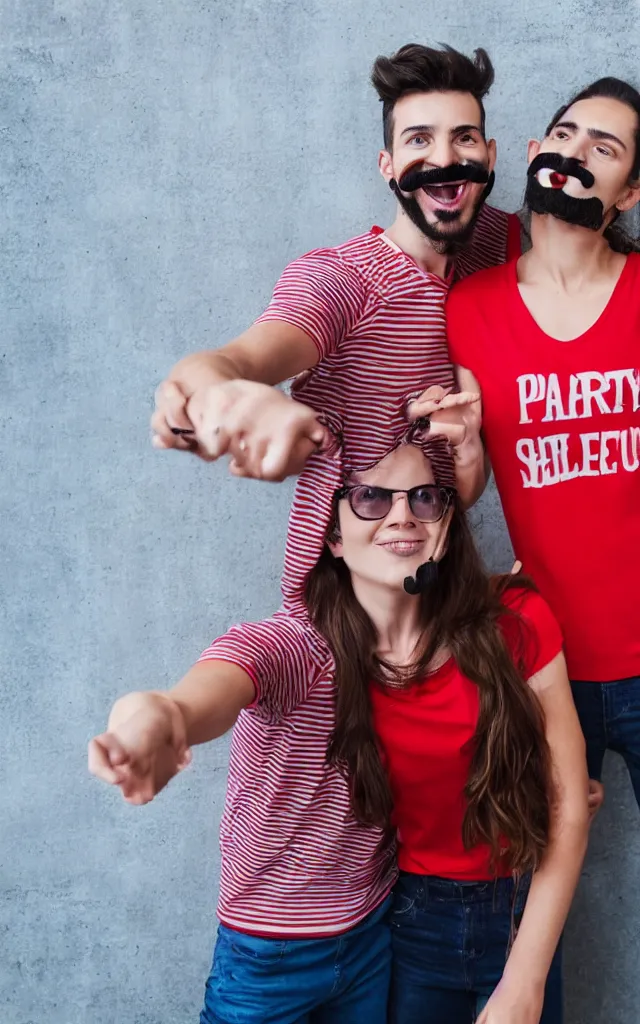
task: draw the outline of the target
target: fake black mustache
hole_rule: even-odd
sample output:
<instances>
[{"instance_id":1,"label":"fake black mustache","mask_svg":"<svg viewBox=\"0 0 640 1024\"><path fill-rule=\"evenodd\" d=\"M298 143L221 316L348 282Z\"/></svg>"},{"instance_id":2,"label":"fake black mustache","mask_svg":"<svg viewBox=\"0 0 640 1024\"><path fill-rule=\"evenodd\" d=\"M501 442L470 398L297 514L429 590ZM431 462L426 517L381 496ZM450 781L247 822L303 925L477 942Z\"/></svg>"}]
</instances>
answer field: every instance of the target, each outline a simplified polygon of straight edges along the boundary
<instances>
[{"instance_id":1,"label":"fake black mustache","mask_svg":"<svg viewBox=\"0 0 640 1024\"><path fill-rule=\"evenodd\" d=\"M451 164L442 168L437 167L428 170L424 170L415 165L406 170L401 176L398 182L398 186L402 192L413 192L427 186L441 185L453 182L468 181L485 184L489 181L489 173L486 167L476 161L470 161L464 164Z\"/></svg>"},{"instance_id":2,"label":"fake black mustache","mask_svg":"<svg viewBox=\"0 0 640 1024\"><path fill-rule=\"evenodd\" d=\"M530 164L527 173L530 178L535 177L540 170L547 169L555 171L568 177L574 177L587 189L592 188L595 183L595 179L592 173L585 168L577 159L564 157L558 153L539 153Z\"/></svg>"}]
</instances>

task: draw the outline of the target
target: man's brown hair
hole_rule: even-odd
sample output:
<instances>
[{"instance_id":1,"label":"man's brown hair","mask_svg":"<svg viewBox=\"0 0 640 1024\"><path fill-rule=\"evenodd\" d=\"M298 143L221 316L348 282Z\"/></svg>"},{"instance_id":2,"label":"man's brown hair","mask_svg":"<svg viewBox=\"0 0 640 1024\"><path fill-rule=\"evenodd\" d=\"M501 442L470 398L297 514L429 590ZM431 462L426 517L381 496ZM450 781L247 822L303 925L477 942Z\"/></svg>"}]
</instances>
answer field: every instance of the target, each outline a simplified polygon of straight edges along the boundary
<instances>
[{"instance_id":1,"label":"man's brown hair","mask_svg":"<svg viewBox=\"0 0 640 1024\"><path fill-rule=\"evenodd\" d=\"M483 100L494 81L494 68L485 49L475 49L473 60L449 46L444 45L439 49L427 47L420 44L407 44L390 57L379 56L372 67L371 80L383 105L383 128L385 149L391 152L393 136L393 110L396 103L402 96L414 92L457 92L470 93L478 102L481 114L481 131L485 133L485 115Z\"/></svg>"}]
</instances>

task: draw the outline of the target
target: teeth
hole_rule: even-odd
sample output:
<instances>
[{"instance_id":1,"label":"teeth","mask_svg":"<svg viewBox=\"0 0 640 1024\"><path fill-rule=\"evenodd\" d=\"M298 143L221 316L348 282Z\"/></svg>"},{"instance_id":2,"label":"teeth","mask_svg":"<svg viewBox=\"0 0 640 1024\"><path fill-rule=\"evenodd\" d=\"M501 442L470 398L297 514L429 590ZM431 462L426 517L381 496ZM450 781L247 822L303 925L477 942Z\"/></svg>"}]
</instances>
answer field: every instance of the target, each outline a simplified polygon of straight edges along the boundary
<instances>
[{"instance_id":1,"label":"teeth","mask_svg":"<svg viewBox=\"0 0 640 1024\"><path fill-rule=\"evenodd\" d=\"M464 188L465 182L460 183L449 183L427 186L424 187L423 191L439 202L445 204L450 204L456 201Z\"/></svg>"}]
</instances>

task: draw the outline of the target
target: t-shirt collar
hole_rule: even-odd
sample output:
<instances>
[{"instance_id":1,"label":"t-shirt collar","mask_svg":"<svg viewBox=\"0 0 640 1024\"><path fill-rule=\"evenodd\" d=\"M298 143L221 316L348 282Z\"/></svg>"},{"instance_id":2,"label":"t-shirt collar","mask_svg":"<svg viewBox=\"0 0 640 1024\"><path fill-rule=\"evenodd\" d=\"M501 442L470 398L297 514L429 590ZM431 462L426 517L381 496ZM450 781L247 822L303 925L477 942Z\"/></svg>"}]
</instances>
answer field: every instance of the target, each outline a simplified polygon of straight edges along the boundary
<instances>
[{"instance_id":1,"label":"t-shirt collar","mask_svg":"<svg viewBox=\"0 0 640 1024\"><path fill-rule=\"evenodd\" d=\"M423 276L433 278L449 287L453 284L455 269L455 265L452 259L448 260L446 276L443 278L436 274L424 271L419 267L414 258L407 253L384 233L384 229L378 225L374 225L371 229L371 234L377 237L389 248L394 250L412 263L416 270Z\"/></svg>"}]
</instances>

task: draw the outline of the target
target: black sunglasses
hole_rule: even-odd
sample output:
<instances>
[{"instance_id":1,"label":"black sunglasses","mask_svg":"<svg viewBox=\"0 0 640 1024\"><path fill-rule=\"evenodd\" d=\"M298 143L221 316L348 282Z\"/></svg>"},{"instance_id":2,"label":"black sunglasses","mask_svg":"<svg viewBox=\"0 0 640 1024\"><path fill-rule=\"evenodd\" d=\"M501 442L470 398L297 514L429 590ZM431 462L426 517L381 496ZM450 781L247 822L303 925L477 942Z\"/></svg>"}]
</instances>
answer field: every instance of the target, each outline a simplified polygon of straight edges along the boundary
<instances>
[{"instance_id":1,"label":"black sunglasses","mask_svg":"<svg viewBox=\"0 0 640 1024\"><path fill-rule=\"evenodd\" d=\"M362 520L381 520L388 515L392 507L394 494L406 494L412 514L421 522L433 523L439 521L452 503L456 493L455 489L434 484L428 484L417 486L408 490L386 488L362 484L341 487L336 493L336 500L348 499L352 512Z\"/></svg>"}]
</instances>

